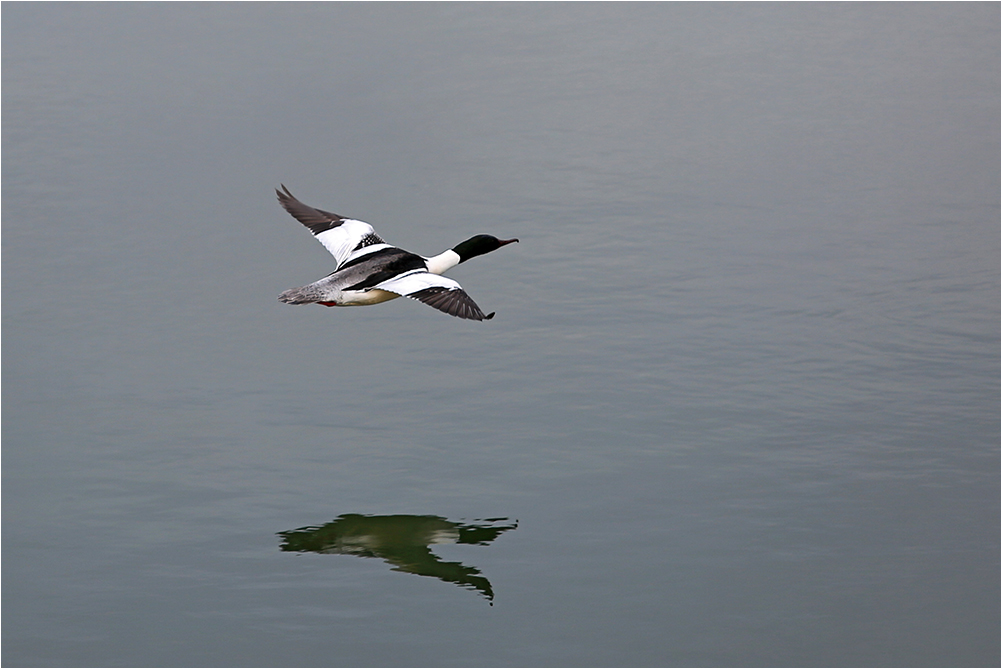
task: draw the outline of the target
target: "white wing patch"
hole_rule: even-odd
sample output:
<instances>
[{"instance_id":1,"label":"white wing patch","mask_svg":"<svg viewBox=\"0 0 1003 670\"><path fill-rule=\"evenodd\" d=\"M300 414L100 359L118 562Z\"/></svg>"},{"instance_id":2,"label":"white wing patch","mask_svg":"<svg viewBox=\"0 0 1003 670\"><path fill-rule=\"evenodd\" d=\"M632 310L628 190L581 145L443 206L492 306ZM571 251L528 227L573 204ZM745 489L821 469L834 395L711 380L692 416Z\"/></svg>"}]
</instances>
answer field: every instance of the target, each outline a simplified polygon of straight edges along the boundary
<instances>
[{"instance_id":1,"label":"white wing patch","mask_svg":"<svg viewBox=\"0 0 1003 670\"><path fill-rule=\"evenodd\" d=\"M450 290L461 290L459 283L447 277L431 274L427 272L417 271L410 274L399 276L376 285L375 287L404 296L426 289L435 287Z\"/></svg>"},{"instance_id":2,"label":"white wing patch","mask_svg":"<svg viewBox=\"0 0 1003 670\"><path fill-rule=\"evenodd\" d=\"M375 234L373 227L369 224L359 220L345 219L340 225L317 234L315 236L334 257L338 268L345 262L360 243L367 237Z\"/></svg>"}]
</instances>

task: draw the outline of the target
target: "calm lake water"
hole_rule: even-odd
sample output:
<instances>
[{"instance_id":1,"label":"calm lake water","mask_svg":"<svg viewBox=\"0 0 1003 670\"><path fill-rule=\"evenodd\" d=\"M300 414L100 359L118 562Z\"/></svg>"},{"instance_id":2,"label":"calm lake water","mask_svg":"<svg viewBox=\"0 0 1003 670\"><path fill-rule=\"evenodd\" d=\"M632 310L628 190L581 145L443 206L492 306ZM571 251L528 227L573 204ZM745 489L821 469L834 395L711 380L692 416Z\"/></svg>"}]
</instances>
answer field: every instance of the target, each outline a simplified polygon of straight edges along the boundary
<instances>
[{"instance_id":1,"label":"calm lake water","mask_svg":"<svg viewBox=\"0 0 1003 670\"><path fill-rule=\"evenodd\" d=\"M1000 651L1000 4L6 4L3 9L3 665L12 666L999 666ZM310 205L368 221L391 243L431 256L479 232L522 240L451 272L494 321L464 322L407 299L355 310L284 306L275 296L330 272L331 256L274 201L280 182Z\"/></svg>"}]
</instances>

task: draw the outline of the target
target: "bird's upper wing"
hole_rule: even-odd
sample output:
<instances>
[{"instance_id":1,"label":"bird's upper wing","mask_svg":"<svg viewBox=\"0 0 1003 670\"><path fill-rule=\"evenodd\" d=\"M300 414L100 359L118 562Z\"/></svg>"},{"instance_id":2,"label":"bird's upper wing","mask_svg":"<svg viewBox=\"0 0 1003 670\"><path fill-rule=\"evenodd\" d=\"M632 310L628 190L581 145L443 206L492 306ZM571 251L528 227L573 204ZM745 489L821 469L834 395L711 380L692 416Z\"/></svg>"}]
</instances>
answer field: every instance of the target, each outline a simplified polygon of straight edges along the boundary
<instances>
[{"instance_id":1,"label":"bird's upper wing","mask_svg":"<svg viewBox=\"0 0 1003 670\"><path fill-rule=\"evenodd\" d=\"M389 279L373 287L415 299L451 315L461 318L481 321L493 318L494 313L485 315L482 311L457 282L449 278L421 271L419 271Z\"/></svg>"},{"instance_id":2,"label":"bird's upper wing","mask_svg":"<svg viewBox=\"0 0 1003 670\"><path fill-rule=\"evenodd\" d=\"M385 241L378 236L370 224L360 221L347 218L308 206L296 199L283 184L281 190L276 190L279 201L286 211L308 228L334 257L339 268L349 257L353 251L377 244L385 244Z\"/></svg>"}]
</instances>

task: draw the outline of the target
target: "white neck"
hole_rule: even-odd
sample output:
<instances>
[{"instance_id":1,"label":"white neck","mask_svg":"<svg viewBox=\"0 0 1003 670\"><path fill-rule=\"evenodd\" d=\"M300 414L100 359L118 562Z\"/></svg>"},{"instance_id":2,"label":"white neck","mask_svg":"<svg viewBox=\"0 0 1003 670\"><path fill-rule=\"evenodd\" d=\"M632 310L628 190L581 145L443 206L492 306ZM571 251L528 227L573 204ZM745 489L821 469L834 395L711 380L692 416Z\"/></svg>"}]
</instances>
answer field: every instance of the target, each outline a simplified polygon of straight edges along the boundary
<instances>
[{"instance_id":1,"label":"white neck","mask_svg":"<svg viewBox=\"0 0 1003 670\"><path fill-rule=\"evenodd\" d=\"M461 260L459 255L451 249L445 251L438 255L426 259L427 268L430 273L440 275L458 264Z\"/></svg>"}]
</instances>

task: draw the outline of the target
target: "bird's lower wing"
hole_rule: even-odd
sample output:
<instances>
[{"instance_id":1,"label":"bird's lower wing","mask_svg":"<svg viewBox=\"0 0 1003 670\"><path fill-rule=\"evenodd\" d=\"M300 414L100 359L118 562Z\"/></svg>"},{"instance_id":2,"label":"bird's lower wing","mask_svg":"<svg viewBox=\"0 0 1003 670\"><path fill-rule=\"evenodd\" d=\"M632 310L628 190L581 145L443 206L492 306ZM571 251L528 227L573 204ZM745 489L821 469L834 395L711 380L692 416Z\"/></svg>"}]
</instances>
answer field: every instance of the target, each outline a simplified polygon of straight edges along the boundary
<instances>
[{"instance_id":1,"label":"bird's lower wing","mask_svg":"<svg viewBox=\"0 0 1003 670\"><path fill-rule=\"evenodd\" d=\"M388 280L373 287L415 299L451 315L461 318L481 321L493 318L494 313L486 315L462 288L458 283L449 278L425 272L416 272Z\"/></svg>"}]
</instances>

